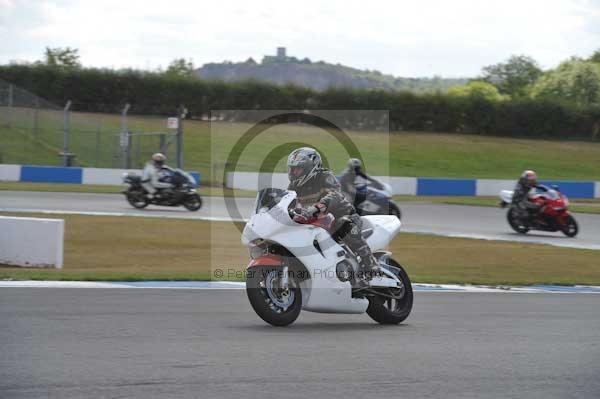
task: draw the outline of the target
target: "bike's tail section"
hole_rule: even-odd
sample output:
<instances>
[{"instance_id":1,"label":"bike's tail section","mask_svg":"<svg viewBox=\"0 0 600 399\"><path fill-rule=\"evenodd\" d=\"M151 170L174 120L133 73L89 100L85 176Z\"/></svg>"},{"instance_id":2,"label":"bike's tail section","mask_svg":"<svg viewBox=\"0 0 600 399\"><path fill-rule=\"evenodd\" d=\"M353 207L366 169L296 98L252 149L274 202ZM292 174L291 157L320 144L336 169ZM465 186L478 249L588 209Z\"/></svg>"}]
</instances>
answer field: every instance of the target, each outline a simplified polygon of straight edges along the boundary
<instances>
[{"instance_id":1,"label":"bike's tail section","mask_svg":"<svg viewBox=\"0 0 600 399\"><path fill-rule=\"evenodd\" d=\"M366 233L364 236L368 244L372 251L376 251L386 248L391 241L400 231L402 224L396 216L386 215L372 215L360 217L363 223L362 230Z\"/></svg>"}]
</instances>

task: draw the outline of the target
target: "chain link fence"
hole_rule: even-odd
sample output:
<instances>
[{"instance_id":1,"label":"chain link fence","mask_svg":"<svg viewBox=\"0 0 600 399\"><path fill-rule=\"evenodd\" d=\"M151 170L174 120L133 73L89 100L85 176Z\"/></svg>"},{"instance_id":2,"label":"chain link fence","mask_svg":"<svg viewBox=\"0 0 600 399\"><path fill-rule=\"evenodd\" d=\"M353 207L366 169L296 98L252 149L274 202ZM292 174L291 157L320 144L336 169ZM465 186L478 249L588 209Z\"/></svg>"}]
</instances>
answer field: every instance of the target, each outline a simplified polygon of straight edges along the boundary
<instances>
[{"instance_id":1,"label":"chain link fence","mask_svg":"<svg viewBox=\"0 0 600 399\"><path fill-rule=\"evenodd\" d=\"M183 167L182 146L183 129L182 118L185 112L174 107L174 117L168 119L160 117L135 116L135 108L126 104L119 110L105 114L78 112L78 105L67 100L63 105L53 104L29 92L0 79L0 163L61 166L77 166L107 168L141 168L153 153L161 151L176 162L178 167Z\"/></svg>"}]
</instances>

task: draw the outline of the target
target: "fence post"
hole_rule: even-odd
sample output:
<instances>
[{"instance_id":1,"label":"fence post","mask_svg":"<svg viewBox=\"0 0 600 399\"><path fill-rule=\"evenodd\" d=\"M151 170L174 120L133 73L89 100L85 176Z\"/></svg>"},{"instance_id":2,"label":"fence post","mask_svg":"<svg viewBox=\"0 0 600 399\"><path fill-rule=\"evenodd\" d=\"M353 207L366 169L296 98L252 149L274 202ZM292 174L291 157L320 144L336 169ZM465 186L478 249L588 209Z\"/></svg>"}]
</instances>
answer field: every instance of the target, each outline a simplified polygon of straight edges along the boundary
<instances>
[{"instance_id":1,"label":"fence post","mask_svg":"<svg viewBox=\"0 0 600 399\"><path fill-rule=\"evenodd\" d=\"M130 137L127 124L127 114L130 107L130 103L126 103L122 111L121 116L121 121L120 144L123 156L122 165L125 169L130 169Z\"/></svg>"},{"instance_id":2,"label":"fence post","mask_svg":"<svg viewBox=\"0 0 600 399\"><path fill-rule=\"evenodd\" d=\"M176 160L177 168L183 169L183 120L187 114L187 110L183 105L179 107L177 117L178 118L176 142Z\"/></svg>"},{"instance_id":3,"label":"fence post","mask_svg":"<svg viewBox=\"0 0 600 399\"><path fill-rule=\"evenodd\" d=\"M71 128L70 123L70 108L72 103L71 100L68 100L63 110L64 114L63 133L63 150L61 154L62 158L62 163L64 167L71 166L71 160L72 154L69 152L70 148L70 133Z\"/></svg>"},{"instance_id":4,"label":"fence post","mask_svg":"<svg viewBox=\"0 0 600 399\"><path fill-rule=\"evenodd\" d=\"M13 97L14 93L13 84L9 84L8 87L8 94L7 92L8 97L7 101L9 109L13 107Z\"/></svg>"},{"instance_id":5,"label":"fence post","mask_svg":"<svg viewBox=\"0 0 600 399\"><path fill-rule=\"evenodd\" d=\"M96 131L96 137L95 158L95 167L100 167L100 149L101 141L100 137L101 129L101 122L99 121L97 122Z\"/></svg>"},{"instance_id":6,"label":"fence post","mask_svg":"<svg viewBox=\"0 0 600 399\"><path fill-rule=\"evenodd\" d=\"M35 98L35 99L33 119L33 135L35 139L38 139L39 131L39 110L40 106L38 97Z\"/></svg>"},{"instance_id":7,"label":"fence post","mask_svg":"<svg viewBox=\"0 0 600 399\"><path fill-rule=\"evenodd\" d=\"M13 85L9 83L8 87L7 96L7 103L8 111L7 120L7 124L9 128L12 127L13 111L12 113L13 101Z\"/></svg>"}]
</instances>

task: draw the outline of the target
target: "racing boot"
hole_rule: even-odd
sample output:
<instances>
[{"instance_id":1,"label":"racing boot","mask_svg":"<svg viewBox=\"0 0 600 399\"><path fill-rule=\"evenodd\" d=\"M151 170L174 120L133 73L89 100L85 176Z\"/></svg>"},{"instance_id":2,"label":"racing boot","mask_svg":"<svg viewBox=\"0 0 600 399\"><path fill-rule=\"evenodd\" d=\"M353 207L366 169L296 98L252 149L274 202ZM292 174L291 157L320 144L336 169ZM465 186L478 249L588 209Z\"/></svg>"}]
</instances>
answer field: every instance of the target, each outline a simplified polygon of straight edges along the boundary
<instances>
[{"instance_id":1,"label":"racing boot","mask_svg":"<svg viewBox=\"0 0 600 399\"><path fill-rule=\"evenodd\" d=\"M369 286L369 282L374 276L379 275L381 271L377 261L371 252L368 246L364 246L357 251L360 258L360 269L356 277L356 288L360 289L365 288Z\"/></svg>"}]
</instances>

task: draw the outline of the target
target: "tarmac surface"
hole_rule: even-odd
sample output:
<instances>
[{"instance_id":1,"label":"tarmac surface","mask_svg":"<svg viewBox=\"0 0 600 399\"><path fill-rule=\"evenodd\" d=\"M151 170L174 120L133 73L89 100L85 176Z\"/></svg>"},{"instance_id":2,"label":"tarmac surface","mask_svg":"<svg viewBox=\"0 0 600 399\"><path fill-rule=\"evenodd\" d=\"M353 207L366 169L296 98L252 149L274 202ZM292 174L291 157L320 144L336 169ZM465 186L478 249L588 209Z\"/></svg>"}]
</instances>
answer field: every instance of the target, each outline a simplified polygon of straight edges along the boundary
<instances>
[{"instance_id":1,"label":"tarmac surface","mask_svg":"<svg viewBox=\"0 0 600 399\"><path fill-rule=\"evenodd\" d=\"M600 309L597 295L576 294L474 293L416 292L413 313L403 324L396 326L379 326L366 315L332 315L303 312L294 325L284 328L269 327L253 313L243 290L32 288L6 288L0 288L0 394L2 398L255 398L274 397L283 398L599 398L600 391Z\"/></svg>"},{"instance_id":2,"label":"tarmac surface","mask_svg":"<svg viewBox=\"0 0 600 399\"><path fill-rule=\"evenodd\" d=\"M600 249L600 215L576 214L580 229L579 235L574 238L565 237L562 233L531 232L526 235L515 234L506 222L506 210L489 207L450 205L425 203L403 203L399 204L403 213L403 231L470 238L538 243L575 248ZM235 212L230 212L223 197L203 197L204 205L199 212L190 212L182 208L175 208L151 206L143 210L137 210L131 207L121 195L107 194L66 193L11 191L0 191L0 211L11 211L30 212L34 211L76 213L98 213L131 216L224 220L250 217L255 199L238 197L235 201Z\"/></svg>"}]
</instances>

